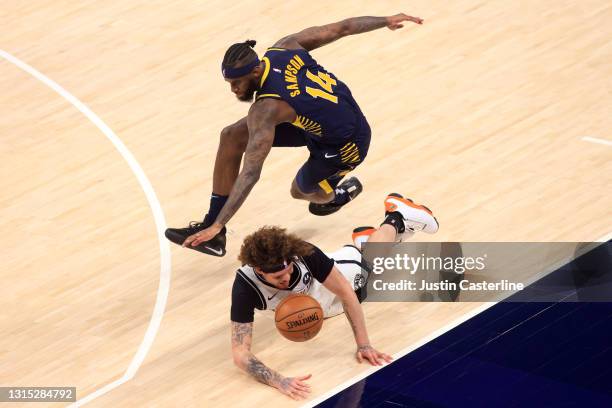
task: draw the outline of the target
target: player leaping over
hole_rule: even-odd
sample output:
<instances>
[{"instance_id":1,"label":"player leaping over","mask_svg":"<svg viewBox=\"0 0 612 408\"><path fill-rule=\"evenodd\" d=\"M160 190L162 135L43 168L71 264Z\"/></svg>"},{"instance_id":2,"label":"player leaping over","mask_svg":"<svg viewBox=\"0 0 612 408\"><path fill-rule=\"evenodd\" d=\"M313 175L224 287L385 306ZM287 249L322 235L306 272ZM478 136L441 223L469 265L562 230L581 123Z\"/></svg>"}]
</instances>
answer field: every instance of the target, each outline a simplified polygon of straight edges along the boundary
<instances>
[{"instance_id":1,"label":"player leaping over","mask_svg":"<svg viewBox=\"0 0 612 408\"><path fill-rule=\"evenodd\" d=\"M225 226L243 203L260 176L264 161L273 146L286 147L306 146L310 152L310 157L299 170L291 185L292 197L310 202L309 211L316 215L327 215L337 211L362 191L362 185L354 176L340 183L344 176L361 164L367 155L371 135L370 126L347 86L313 59L308 52L346 36L361 33L384 27L394 30L402 27L405 21L421 24L422 19L402 14L387 17L357 17L318 27L312 27L283 38L268 49L261 60L253 49L255 41L234 44L226 51L222 64L222 75L239 101L253 102L246 117L222 130L213 173L213 192L208 213L202 222L193 222L187 228L168 228L166 237L173 242L210 255L221 256L225 254ZM240 164L244 154L244 163L240 171Z\"/></svg>"}]
</instances>

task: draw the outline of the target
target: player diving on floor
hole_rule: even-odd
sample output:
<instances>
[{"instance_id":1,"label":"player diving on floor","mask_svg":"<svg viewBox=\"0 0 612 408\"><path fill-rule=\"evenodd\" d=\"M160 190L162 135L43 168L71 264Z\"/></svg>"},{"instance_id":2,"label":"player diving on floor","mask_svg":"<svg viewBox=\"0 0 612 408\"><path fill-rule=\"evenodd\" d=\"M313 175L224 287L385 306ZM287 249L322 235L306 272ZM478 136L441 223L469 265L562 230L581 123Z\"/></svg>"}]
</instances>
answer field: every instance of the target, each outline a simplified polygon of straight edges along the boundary
<instances>
[{"instance_id":1,"label":"player diving on floor","mask_svg":"<svg viewBox=\"0 0 612 408\"><path fill-rule=\"evenodd\" d=\"M390 356L375 349L371 344L366 327L364 315L360 303L364 300L369 268L363 262L360 249L363 242L394 242L411 237L417 231L435 234L440 226L429 209L397 194L390 194L385 200L385 219L378 229L371 227L357 227L353 232L353 245L347 245L334 252L326 254L313 244L307 242L279 227L263 227L245 238L240 251L239 259L243 265L237 270L232 288L231 323L232 355L234 363L258 381L276 388L282 393L296 399L306 398L311 389L307 382L311 375L286 376L274 371L257 358L251 351L254 316L254 310L274 310L286 297L296 293L308 294L320 303L324 317L331 317L344 313L353 331L356 349L356 358L359 362L366 361L373 365L381 365L392 360Z\"/></svg>"}]
</instances>

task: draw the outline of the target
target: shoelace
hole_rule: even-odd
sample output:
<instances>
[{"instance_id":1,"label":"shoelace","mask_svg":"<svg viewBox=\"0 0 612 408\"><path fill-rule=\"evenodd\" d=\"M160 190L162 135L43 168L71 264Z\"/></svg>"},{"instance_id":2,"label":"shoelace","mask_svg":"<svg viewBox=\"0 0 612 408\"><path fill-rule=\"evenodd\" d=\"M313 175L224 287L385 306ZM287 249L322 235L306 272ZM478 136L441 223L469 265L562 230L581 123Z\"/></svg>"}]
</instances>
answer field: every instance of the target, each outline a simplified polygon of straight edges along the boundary
<instances>
[{"instance_id":1,"label":"shoelace","mask_svg":"<svg viewBox=\"0 0 612 408\"><path fill-rule=\"evenodd\" d=\"M204 224L204 222L196 221L190 221L188 229L194 231L201 228Z\"/></svg>"}]
</instances>

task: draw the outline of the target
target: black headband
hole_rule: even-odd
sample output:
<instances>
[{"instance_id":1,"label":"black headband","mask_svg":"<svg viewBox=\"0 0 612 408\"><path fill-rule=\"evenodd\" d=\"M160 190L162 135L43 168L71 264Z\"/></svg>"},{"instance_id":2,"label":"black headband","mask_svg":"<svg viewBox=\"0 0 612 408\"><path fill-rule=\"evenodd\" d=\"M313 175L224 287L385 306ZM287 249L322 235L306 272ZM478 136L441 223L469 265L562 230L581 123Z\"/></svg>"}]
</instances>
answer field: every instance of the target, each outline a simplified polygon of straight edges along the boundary
<instances>
[{"instance_id":1,"label":"black headband","mask_svg":"<svg viewBox=\"0 0 612 408\"><path fill-rule=\"evenodd\" d=\"M272 265L270 266L260 267L261 271L265 273L275 273L280 271L288 267L289 265L288 261L284 261L282 264Z\"/></svg>"},{"instance_id":2,"label":"black headband","mask_svg":"<svg viewBox=\"0 0 612 408\"><path fill-rule=\"evenodd\" d=\"M241 77L249 73L261 62L257 56L253 61L243 66L238 68L234 68L226 66L221 65L222 75L227 79L233 79Z\"/></svg>"}]
</instances>

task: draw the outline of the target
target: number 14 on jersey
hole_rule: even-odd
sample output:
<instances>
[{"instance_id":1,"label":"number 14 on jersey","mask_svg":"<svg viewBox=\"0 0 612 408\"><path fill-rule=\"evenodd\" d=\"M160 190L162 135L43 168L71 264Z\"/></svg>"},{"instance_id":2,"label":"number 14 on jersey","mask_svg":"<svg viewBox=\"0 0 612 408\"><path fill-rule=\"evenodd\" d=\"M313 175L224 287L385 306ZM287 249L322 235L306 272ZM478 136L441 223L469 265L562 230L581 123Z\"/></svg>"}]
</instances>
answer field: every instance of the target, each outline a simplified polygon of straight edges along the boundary
<instances>
[{"instance_id":1,"label":"number 14 on jersey","mask_svg":"<svg viewBox=\"0 0 612 408\"><path fill-rule=\"evenodd\" d=\"M338 102L338 97L333 94L333 88L338 82L328 74L323 72L318 72L316 76L308 70L306 70L306 77L318 85L319 85L321 89L307 86L305 87L305 91L310 95L315 98L323 98L337 104Z\"/></svg>"}]
</instances>

